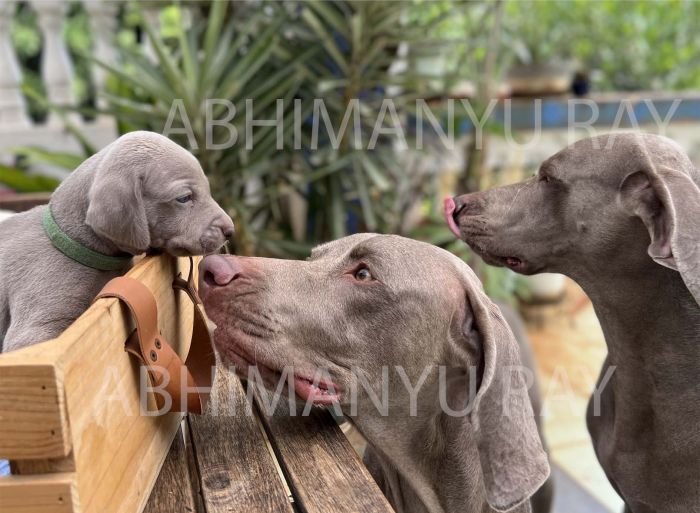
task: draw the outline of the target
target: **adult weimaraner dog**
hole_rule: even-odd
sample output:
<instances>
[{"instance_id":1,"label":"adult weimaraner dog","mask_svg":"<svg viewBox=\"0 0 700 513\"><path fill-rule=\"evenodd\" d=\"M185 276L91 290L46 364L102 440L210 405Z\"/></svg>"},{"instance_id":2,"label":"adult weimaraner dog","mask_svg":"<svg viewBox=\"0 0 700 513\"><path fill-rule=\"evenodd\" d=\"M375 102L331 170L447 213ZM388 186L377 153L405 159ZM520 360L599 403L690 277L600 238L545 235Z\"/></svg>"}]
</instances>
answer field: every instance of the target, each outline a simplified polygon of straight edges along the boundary
<instances>
[{"instance_id":1,"label":"adult weimaraner dog","mask_svg":"<svg viewBox=\"0 0 700 513\"><path fill-rule=\"evenodd\" d=\"M82 313L106 282L124 271L133 256L151 250L160 250L176 255L190 255L214 252L233 234L233 224L230 218L212 199L208 182L197 160L188 152L165 137L151 132L133 132L123 136L81 164L55 191L48 206L40 206L0 222L0 339L6 351L54 338Z\"/></svg>"},{"instance_id":2,"label":"adult weimaraner dog","mask_svg":"<svg viewBox=\"0 0 700 513\"><path fill-rule=\"evenodd\" d=\"M567 274L578 282L590 296L603 329L609 351L599 379L600 409L592 400L586 417L597 455L609 479L632 513L685 513L700 510L700 290L700 174L678 145L667 138L648 134L613 134L579 141L543 162L536 176L524 182L446 201L446 215L452 229L490 264L507 266L520 273L557 272Z\"/></svg>"},{"instance_id":3,"label":"adult weimaraner dog","mask_svg":"<svg viewBox=\"0 0 700 513\"><path fill-rule=\"evenodd\" d=\"M273 391L282 375L300 399L318 405L337 404L369 442L365 461L395 510L400 513L438 513L510 511L530 512L529 498L548 480L549 468L528 397L526 378L521 371L518 345L499 308L487 298L478 279L464 262L438 247L391 235L359 234L316 247L308 262L212 255L200 264L200 292L208 315L217 326L214 337L223 363L233 364L244 377L253 365ZM387 409L382 414L364 387L355 386L360 380L379 397L385 399ZM413 402L408 391L417 388Z\"/></svg>"}]
</instances>

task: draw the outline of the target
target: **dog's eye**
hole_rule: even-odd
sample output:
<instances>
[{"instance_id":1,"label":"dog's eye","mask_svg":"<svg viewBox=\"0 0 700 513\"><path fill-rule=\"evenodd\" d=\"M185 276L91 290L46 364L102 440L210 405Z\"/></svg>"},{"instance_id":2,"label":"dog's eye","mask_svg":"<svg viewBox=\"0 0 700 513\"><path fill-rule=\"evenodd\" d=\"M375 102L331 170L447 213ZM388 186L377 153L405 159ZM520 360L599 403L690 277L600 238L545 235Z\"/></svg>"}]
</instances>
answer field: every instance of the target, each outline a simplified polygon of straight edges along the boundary
<instances>
[{"instance_id":1,"label":"dog's eye","mask_svg":"<svg viewBox=\"0 0 700 513\"><path fill-rule=\"evenodd\" d=\"M360 266L354 273L354 278L358 281L371 281L374 279L369 269L365 266Z\"/></svg>"},{"instance_id":2,"label":"dog's eye","mask_svg":"<svg viewBox=\"0 0 700 513\"><path fill-rule=\"evenodd\" d=\"M540 174L539 179L540 182L549 183L553 180L552 179L549 175L545 174Z\"/></svg>"},{"instance_id":3,"label":"dog's eye","mask_svg":"<svg viewBox=\"0 0 700 513\"><path fill-rule=\"evenodd\" d=\"M192 201L193 197L193 195L192 194L189 194L176 198L176 201L183 204Z\"/></svg>"}]
</instances>

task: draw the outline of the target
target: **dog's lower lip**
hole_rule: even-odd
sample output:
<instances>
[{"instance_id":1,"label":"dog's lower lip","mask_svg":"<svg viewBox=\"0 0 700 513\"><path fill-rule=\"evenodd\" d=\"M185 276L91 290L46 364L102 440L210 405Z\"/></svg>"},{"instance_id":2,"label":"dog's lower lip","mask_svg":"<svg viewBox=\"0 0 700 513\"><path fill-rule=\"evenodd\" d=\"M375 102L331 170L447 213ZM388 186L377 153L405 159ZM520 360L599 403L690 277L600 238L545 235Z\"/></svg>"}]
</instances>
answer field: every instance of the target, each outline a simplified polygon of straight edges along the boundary
<instances>
[{"instance_id":1,"label":"dog's lower lip","mask_svg":"<svg viewBox=\"0 0 700 513\"><path fill-rule=\"evenodd\" d=\"M329 405L338 402L340 398L333 385L330 386L323 382L314 383L314 381L306 378L294 375L294 383L295 393L301 398L308 402L309 401L316 405Z\"/></svg>"},{"instance_id":2,"label":"dog's lower lip","mask_svg":"<svg viewBox=\"0 0 700 513\"><path fill-rule=\"evenodd\" d=\"M512 268L518 268L522 266L524 262L520 259L515 257L507 257L506 256L505 261L508 266Z\"/></svg>"},{"instance_id":3,"label":"dog's lower lip","mask_svg":"<svg viewBox=\"0 0 700 513\"><path fill-rule=\"evenodd\" d=\"M317 380L304 377L295 373L293 376L295 394L304 400L318 406L329 405L336 403L340 400L340 394L336 385L323 380ZM240 347L230 348L233 353L250 367L259 367L265 374L276 377L278 382L282 376L281 372L273 368L267 366L259 362L253 362Z\"/></svg>"}]
</instances>

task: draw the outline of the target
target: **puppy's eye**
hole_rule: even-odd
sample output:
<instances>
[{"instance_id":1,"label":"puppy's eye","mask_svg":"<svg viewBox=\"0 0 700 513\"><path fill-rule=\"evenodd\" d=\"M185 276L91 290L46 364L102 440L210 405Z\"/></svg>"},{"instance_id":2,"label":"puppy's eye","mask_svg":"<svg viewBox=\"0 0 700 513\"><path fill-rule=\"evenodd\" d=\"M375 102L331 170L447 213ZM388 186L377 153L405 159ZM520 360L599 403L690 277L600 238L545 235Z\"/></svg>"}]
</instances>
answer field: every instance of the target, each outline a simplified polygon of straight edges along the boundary
<instances>
[{"instance_id":1,"label":"puppy's eye","mask_svg":"<svg viewBox=\"0 0 700 513\"><path fill-rule=\"evenodd\" d=\"M552 179L549 175L545 174L540 174L539 176L539 180L540 182L549 183L553 180Z\"/></svg>"},{"instance_id":2,"label":"puppy's eye","mask_svg":"<svg viewBox=\"0 0 700 513\"><path fill-rule=\"evenodd\" d=\"M354 278L358 281L366 282L371 281L374 279L369 269L365 266L360 266L353 274Z\"/></svg>"},{"instance_id":3,"label":"puppy's eye","mask_svg":"<svg viewBox=\"0 0 700 513\"><path fill-rule=\"evenodd\" d=\"M176 200L179 204L180 203L184 204L192 201L193 197L193 195L192 194L189 194L176 198Z\"/></svg>"}]
</instances>

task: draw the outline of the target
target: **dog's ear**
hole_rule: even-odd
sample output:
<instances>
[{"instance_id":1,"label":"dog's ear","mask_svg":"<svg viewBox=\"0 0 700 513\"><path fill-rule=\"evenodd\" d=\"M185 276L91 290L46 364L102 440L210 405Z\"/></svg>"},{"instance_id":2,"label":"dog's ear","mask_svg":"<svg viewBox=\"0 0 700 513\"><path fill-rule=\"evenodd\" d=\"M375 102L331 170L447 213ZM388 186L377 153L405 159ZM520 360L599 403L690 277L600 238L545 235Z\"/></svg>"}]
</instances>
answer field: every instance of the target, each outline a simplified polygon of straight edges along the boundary
<instances>
[{"instance_id":1,"label":"dog's ear","mask_svg":"<svg viewBox=\"0 0 700 513\"><path fill-rule=\"evenodd\" d=\"M85 221L97 234L111 241L119 248L132 254L138 254L146 251L150 245L150 235L142 189L142 178L138 172L123 159L120 150L120 141L119 140L104 149L93 158L94 168L85 171L94 174L88 194L89 203Z\"/></svg>"},{"instance_id":2,"label":"dog's ear","mask_svg":"<svg viewBox=\"0 0 700 513\"><path fill-rule=\"evenodd\" d=\"M648 229L651 240L648 253L657 263L678 271L696 301L700 304L700 189L687 174L665 166L653 167L650 162L640 170L627 175L620 186L619 196L622 207L631 214L639 217Z\"/></svg>"},{"instance_id":3,"label":"dog's ear","mask_svg":"<svg viewBox=\"0 0 700 513\"><path fill-rule=\"evenodd\" d=\"M525 502L541 487L548 477L550 472L547 454L542 446L529 397L527 374L532 371L523 367L520 360L519 346L500 309L486 296L478 279L464 263L462 272L467 298L467 321L464 326L466 340L477 340L481 347L481 381L472 403L471 422L476 438L488 504L497 511L507 511Z\"/></svg>"}]
</instances>

